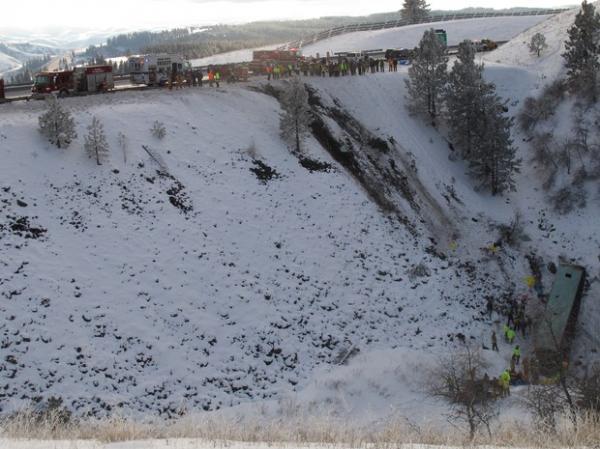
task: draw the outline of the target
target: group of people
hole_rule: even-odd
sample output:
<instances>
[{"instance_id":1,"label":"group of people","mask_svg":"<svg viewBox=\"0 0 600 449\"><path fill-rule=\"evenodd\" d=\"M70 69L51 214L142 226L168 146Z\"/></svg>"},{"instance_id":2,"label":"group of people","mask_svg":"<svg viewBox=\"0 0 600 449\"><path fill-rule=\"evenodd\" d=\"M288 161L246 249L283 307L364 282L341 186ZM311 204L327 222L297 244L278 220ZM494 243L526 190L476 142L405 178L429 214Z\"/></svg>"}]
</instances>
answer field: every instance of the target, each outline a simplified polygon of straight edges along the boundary
<instances>
[{"instance_id":1,"label":"group of people","mask_svg":"<svg viewBox=\"0 0 600 449\"><path fill-rule=\"evenodd\" d=\"M523 339L529 334L533 325L533 321L531 317L527 315L526 308L528 296L523 294L519 299L510 298L508 302L498 311L506 317L506 322L503 326L504 339L506 343L512 346L517 336L517 332L521 332ZM521 360L522 349L518 344L513 347L511 357L510 367L503 371L498 379L498 383L501 397L509 396L511 383L515 384L528 382L531 374L531 365L529 359L524 359L522 372L517 370ZM496 309L492 297L487 299L487 308L488 318L491 319L493 313ZM497 334L494 329L491 338L492 350L499 351Z\"/></svg>"},{"instance_id":2,"label":"group of people","mask_svg":"<svg viewBox=\"0 0 600 449\"><path fill-rule=\"evenodd\" d=\"M172 90L173 88L180 89L185 86L190 87L202 87L204 82L204 74L201 68L190 70L184 73L173 72L170 78L168 87ZM207 80L211 88L216 84L216 88L220 87L220 83L222 76L220 70L217 68L210 67L207 72Z\"/></svg>"},{"instance_id":3,"label":"group of people","mask_svg":"<svg viewBox=\"0 0 600 449\"><path fill-rule=\"evenodd\" d=\"M337 58L312 58L296 62L267 64L265 68L265 72L269 81L302 74L304 76L334 77L347 76L360 76L372 73L386 72L386 65L389 72L397 72L399 63L398 58L378 59L367 57L360 58L356 57L351 58L341 57Z\"/></svg>"}]
</instances>

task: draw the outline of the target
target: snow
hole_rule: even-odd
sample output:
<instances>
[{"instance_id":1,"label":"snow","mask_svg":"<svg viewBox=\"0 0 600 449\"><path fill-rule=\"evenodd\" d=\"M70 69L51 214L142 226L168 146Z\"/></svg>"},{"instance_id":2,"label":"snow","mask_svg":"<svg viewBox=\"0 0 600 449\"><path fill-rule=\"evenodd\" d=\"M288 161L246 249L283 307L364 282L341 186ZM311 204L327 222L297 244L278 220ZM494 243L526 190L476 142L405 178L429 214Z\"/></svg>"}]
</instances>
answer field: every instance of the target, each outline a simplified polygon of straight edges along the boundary
<instances>
[{"instance_id":1,"label":"snow","mask_svg":"<svg viewBox=\"0 0 600 449\"><path fill-rule=\"evenodd\" d=\"M431 24L422 24L385 30L357 32L345 34L304 46L302 51L305 56L324 55L328 52L347 51L361 51L375 49L398 48L412 48L417 45L424 31L432 27L446 29L448 33L449 45L455 45L465 39L475 39L490 38L496 40L508 40L527 29L545 20L549 16L526 16L522 17L506 17L473 19L442 22ZM253 50L265 50L277 48L279 45L270 46L224 53L192 61L192 66L205 66L213 64L225 64L251 61Z\"/></svg>"},{"instance_id":2,"label":"snow","mask_svg":"<svg viewBox=\"0 0 600 449\"><path fill-rule=\"evenodd\" d=\"M565 49L565 41L567 37L567 31L572 25L580 9L576 8L548 18L515 37L512 41L486 56L486 61L508 66L519 67L538 74L544 79L550 80L555 79L565 72L563 61L561 56ZM539 58L528 49L531 38L539 32L545 36L548 47L544 50ZM596 8L600 5L597 1Z\"/></svg>"},{"instance_id":3,"label":"snow","mask_svg":"<svg viewBox=\"0 0 600 449\"><path fill-rule=\"evenodd\" d=\"M568 217L551 212L521 136L516 132L515 141L526 164L517 178L518 192L497 198L475 191L462 162L450 162L448 144L438 131L407 114L405 106L406 67L399 72L338 79L307 79L326 107L344 109L380 139L397 142L388 154L371 155L378 163L417 167L405 173L418 204L413 205L390 187L388 192L404 221L380 209L355 178L312 138L307 141L308 156L332 164L333 171L311 173L301 166L279 138L279 104L271 97L237 84L218 89L134 92L62 100L75 113L79 137L67 151L50 147L37 132L37 118L44 110L40 101L0 106L0 295L2 413L15 410L34 397L60 396L76 413L174 416L218 409L233 416L278 416L291 404L300 412L377 423L393 418L442 419L443 404L427 399L422 386L428 368L457 345L457 333L477 345L488 345L491 331L500 325L483 317L485 296L513 284L518 294L527 291L524 280L529 273L524 255L534 251L548 262L564 256L587 267L592 284L581 313L583 331L596 336L600 306L589 299L599 295L598 200ZM487 65L486 74L516 113L525 94L540 87L536 71L502 62ZM529 241L491 257L480 250L497 239L496 224L510 222L516 211L522 211ZM83 154L83 135L94 114L104 123L112 153L109 165L98 167ZM38 238L25 238L9 230L17 217L28 217L31 226L48 230ZM484 351L493 377L508 365L510 348L502 344L500 354ZM251 171L256 156L281 174L264 184ZM161 176L142 145L162 157L172 177ZM157 118L166 124L166 139L157 141L148 131ZM464 35L481 36L481 28L462 20ZM580 336L582 361L594 360L588 343ZM518 408L518 395L503 403L505 414ZM344 132L331 116L323 118L339 136ZM118 145L119 131L128 136L125 154ZM420 277L413 270L422 263L430 274ZM544 284L548 288L553 277L544 269ZM518 339L526 354L530 341Z\"/></svg>"},{"instance_id":4,"label":"snow","mask_svg":"<svg viewBox=\"0 0 600 449\"><path fill-rule=\"evenodd\" d=\"M4 74L13 70L17 69L21 67L22 63L15 58L0 52L0 78L4 76Z\"/></svg>"},{"instance_id":5,"label":"snow","mask_svg":"<svg viewBox=\"0 0 600 449\"><path fill-rule=\"evenodd\" d=\"M203 67L211 65L216 65L252 61L253 57L253 51L264 50L272 50L278 48L280 45L271 45L256 48L240 50L222 53L203 58L195 59L190 61L193 67Z\"/></svg>"},{"instance_id":6,"label":"snow","mask_svg":"<svg viewBox=\"0 0 600 449\"><path fill-rule=\"evenodd\" d=\"M429 24L421 24L383 30L357 32L342 35L304 46L303 55L314 55L318 53L323 56L328 52L332 53L340 51L360 51L393 48L413 48L417 46L425 31L431 28L444 28L448 34L448 45L456 45L466 39L474 40L488 38L497 41L509 40L525 30L545 20L548 16L525 16L521 17L502 17L459 20Z\"/></svg>"}]
</instances>

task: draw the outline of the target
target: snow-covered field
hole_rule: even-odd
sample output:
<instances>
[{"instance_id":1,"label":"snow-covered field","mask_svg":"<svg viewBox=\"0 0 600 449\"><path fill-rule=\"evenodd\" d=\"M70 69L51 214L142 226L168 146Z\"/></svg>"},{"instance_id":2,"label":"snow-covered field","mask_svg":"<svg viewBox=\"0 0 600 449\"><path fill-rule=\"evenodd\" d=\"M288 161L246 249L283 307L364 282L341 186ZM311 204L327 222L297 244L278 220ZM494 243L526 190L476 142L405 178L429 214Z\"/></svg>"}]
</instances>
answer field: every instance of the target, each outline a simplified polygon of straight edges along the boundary
<instances>
[{"instance_id":1,"label":"snow-covered field","mask_svg":"<svg viewBox=\"0 0 600 449\"><path fill-rule=\"evenodd\" d=\"M44 111L42 102L18 103L0 106L0 413L55 396L80 415L178 416L220 410L234 418L284 416L286 410L297 414L333 416L378 424L395 417L417 422L443 420L441 404L426 397L423 385L430 367L462 339L484 347L497 324L484 317L485 297L513 286L518 294L527 292L525 277L530 275L525 255L534 253L554 263L561 256L587 267L591 283L581 314L582 328L590 335L598 334L600 250L597 222L600 206L596 196L584 210L558 217L547 204L521 135L514 136L525 165L517 178L518 191L497 199L474 191L463 162L450 162L447 142L436 130L409 116L405 107L404 67L400 72L334 79L308 79L325 109L339 108L388 145L388 153L364 146L372 167L397 167L406 183L383 188L395 211L384 211L373 200L374 194L312 137L306 141L306 155L331 165L331 170L310 172L289 152L279 135L279 103L261 91L261 83L212 89L136 92L63 100L76 118L79 137L66 151L53 148L37 133L37 117ZM488 64L486 73L516 113L524 96L542 87L534 61ZM83 154L83 138L94 114L104 123L111 148L110 163L98 167ZM517 249L505 247L494 257L482 250L498 238L497 224L508 224L520 210L528 239ZM500 353L484 351L494 377L508 365L511 348L502 344ZM594 343L582 334L577 341L577 360L592 363ZM165 140L154 139L149 130L157 118L167 125ZM322 118L338 136L353 140L330 115ZM274 169L279 176L261 180L258 160ZM501 404L514 415L520 406L518 393ZM162 171L141 146L165 160ZM544 284L548 289L553 277L544 270ZM118 133L126 135L125 149L118 144ZM518 339L526 354L531 342Z\"/></svg>"}]
</instances>

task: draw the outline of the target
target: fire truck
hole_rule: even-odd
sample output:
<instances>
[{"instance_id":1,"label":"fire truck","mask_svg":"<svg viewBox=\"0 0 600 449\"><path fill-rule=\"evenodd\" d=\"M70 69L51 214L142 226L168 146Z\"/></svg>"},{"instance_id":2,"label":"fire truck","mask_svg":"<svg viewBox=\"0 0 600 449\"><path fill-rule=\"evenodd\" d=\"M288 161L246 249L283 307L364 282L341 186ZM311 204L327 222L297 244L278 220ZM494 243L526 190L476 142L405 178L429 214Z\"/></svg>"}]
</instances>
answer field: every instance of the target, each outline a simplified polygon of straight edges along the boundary
<instances>
[{"instance_id":1,"label":"fire truck","mask_svg":"<svg viewBox=\"0 0 600 449\"><path fill-rule=\"evenodd\" d=\"M174 81L178 74L183 76L192 69L189 63L182 55L163 54L148 54L150 55L134 56L129 58L128 63L128 68L132 84L142 84L150 86L162 86L170 82Z\"/></svg>"},{"instance_id":2,"label":"fire truck","mask_svg":"<svg viewBox=\"0 0 600 449\"><path fill-rule=\"evenodd\" d=\"M73 70L60 71L54 72L41 72L36 74L32 91L33 96L38 96L57 92L60 97L86 93L104 92L114 88L114 79L111 65L97 65L95 66L77 67Z\"/></svg>"},{"instance_id":3,"label":"fire truck","mask_svg":"<svg viewBox=\"0 0 600 449\"><path fill-rule=\"evenodd\" d=\"M292 65L296 65L302 58L301 51L298 49L291 49L289 50L258 50L253 52L253 59L249 67L250 71L255 74L260 74L264 73L267 66L278 64L285 66Z\"/></svg>"}]
</instances>

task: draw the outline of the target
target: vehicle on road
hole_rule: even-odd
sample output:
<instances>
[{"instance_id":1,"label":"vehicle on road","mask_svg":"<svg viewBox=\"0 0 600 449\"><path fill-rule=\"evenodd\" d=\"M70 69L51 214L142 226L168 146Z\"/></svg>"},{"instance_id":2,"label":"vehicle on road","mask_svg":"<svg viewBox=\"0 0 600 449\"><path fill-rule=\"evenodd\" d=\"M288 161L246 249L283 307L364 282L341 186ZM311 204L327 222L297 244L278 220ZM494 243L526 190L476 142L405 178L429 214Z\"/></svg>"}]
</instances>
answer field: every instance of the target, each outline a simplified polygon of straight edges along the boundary
<instances>
[{"instance_id":1,"label":"vehicle on road","mask_svg":"<svg viewBox=\"0 0 600 449\"><path fill-rule=\"evenodd\" d=\"M184 76L191 68L190 63L181 55L163 53L165 54L152 54L130 57L128 61L128 69L132 84L139 84L151 86L163 86L176 80L178 76Z\"/></svg>"},{"instance_id":2,"label":"vehicle on road","mask_svg":"<svg viewBox=\"0 0 600 449\"><path fill-rule=\"evenodd\" d=\"M111 65L95 65L91 66L77 67L73 70L69 70L52 72L47 71L36 74L34 80L34 84L32 88L32 96L38 96L56 93L60 96L65 96L83 93L88 93L105 92L114 88L114 79Z\"/></svg>"}]
</instances>

